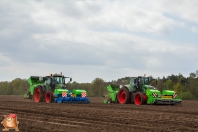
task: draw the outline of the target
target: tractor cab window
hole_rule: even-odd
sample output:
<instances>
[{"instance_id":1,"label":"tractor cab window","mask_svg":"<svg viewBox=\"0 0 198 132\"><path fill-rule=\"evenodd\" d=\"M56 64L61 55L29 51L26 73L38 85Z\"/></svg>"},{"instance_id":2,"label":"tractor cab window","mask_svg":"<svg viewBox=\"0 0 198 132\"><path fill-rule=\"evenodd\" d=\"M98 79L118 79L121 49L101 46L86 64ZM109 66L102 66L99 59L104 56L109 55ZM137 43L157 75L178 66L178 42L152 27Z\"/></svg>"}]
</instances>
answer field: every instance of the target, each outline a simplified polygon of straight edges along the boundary
<instances>
[{"instance_id":1,"label":"tractor cab window","mask_svg":"<svg viewBox=\"0 0 198 132\"><path fill-rule=\"evenodd\" d=\"M149 83L149 82L148 78L141 78L141 81L140 81L142 85L148 85Z\"/></svg>"},{"instance_id":2,"label":"tractor cab window","mask_svg":"<svg viewBox=\"0 0 198 132\"><path fill-rule=\"evenodd\" d=\"M50 85L50 78L48 77L46 81L46 84L49 85Z\"/></svg>"},{"instance_id":3,"label":"tractor cab window","mask_svg":"<svg viewBox=\"0 0 198 132\"><path fill-rule=\"evenodd\" d=\"M147 85L149 84L149 79L147 78L146 77L144 82L146 86Z\"/></svg>"},{"instance_id":4,"label":"tractor cab window","mask_svg":"<svg viewBox=\"0 0 198 132\"><path fill-rule=\"evenodd\" d=\"M130 83L131 86L134 86L134 78L131 78Z\"/></svg>"},{"instance_id":5,"label":"tractor cab window","mask_svg":"<svg viewBox=\"0 0 198 132\"><path fill-rule=\"evenodd\" d=\"M52 84L64 84L64 78L60 77L53 77L52 82Z\"/></svg>"}]
</instances>

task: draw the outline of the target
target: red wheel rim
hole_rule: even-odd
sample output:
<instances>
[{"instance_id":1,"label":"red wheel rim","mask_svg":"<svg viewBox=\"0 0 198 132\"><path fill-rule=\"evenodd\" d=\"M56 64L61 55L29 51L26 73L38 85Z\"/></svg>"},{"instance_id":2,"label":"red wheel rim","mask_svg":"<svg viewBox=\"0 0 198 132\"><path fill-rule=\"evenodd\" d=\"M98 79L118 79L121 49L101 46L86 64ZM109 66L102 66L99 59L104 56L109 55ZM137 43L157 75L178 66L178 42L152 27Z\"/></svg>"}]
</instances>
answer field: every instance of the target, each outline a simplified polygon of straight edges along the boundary
<instances>
[{"instance_id":1,"label":"red wheel rim","mask_svg":"<svg viewBox=\"0 0 198 132\"><path fill-rule=\"evenodd\" d=\"M136 105L140 105L141 103L141 98L140 94L137 94L135 97L135 103Z\"/></svg>"},{"instance_id":2,"label":"red wheel rim","mask_svg":"<svg viewBox=\"0 0 198 132\"><path fill-rule=\"evenodd\" d=\"M123 104L126 100L126 93L123 89L121 92L120 90L119 97L118 95L120 103L122 103Z\"/></svg>"},{"instance_id":3,"label":"red wheel rim","mask_svg":"<svg viewBox=\"0 0 198 132\"><path fill-rule=\"evenodd\" d=\"M36 88L34 95L34 98L35 102L39 102L40 95L40 91L39 88Z\"/></svg>"},{"instance_id":4,"label":"red wheel rim","mask_svg":"<svg viewBox=\"0 0 198 132\"><path fill-rule=\"evenodd\" d=\"M45 98L47 103L50 103L50 94L51 93L47 92Z\"/></svg>"}]
</instances>

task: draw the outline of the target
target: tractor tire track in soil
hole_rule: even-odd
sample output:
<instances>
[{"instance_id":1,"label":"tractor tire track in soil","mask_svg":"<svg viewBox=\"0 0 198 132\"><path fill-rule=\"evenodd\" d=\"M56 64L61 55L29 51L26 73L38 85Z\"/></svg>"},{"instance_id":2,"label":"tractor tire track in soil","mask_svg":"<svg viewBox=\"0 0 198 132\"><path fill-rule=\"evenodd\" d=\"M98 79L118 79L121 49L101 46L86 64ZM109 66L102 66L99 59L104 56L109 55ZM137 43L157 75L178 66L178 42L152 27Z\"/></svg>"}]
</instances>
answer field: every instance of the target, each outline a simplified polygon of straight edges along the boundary
<instances>
[{"instance_id":1,"label":"tractor tire track in soil","mask_svg":"<svg viewBox=\"0 0 198 132\"><path fill-rule=\"evenodd\" d=\"M48 104L44 102L39 103L35 103L31 100L26 100L19 96L0 96L0 121L3 121L4 117L3 116L10 113L14 113L17 114L18 120L20 122L19 126L19 130L26 132L35 131L39 132L44 131L61 131L65 132L69 131L84 132L122 132L141 131L139 132L152 131L164 132L181 131L198 131L198 101L183 101L182 105L173 106L167 105L162 105L158 106L152 105L147 105L137 106L133 104L122 105L118 104L103 104L102 102L103 98L90 98L91 104L67 104L63 103L59 104L55 103ZM3 129L3 125L1 125L0 129Z\"/></svg>"}]
</instances>

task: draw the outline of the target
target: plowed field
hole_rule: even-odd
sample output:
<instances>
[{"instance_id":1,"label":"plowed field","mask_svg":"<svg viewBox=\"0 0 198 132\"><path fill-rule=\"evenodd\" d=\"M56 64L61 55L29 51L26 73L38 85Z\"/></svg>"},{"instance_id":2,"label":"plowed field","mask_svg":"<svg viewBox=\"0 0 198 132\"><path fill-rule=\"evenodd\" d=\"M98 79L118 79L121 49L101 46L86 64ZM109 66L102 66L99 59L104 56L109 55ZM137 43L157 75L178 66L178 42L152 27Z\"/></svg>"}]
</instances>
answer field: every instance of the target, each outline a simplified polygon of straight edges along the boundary
<instances>
[{"instance_id":1,"label":"plowed field","mask_svg":"<svg viewBox=\"0 0 198 132\"><path fill-rule=\"evenodd\" d=\"M147 132L151 131L164 132L181 132L198 131L198 101L183 101L182 105L172 106L163 106L147 105L137 106L133 104L124 105L116 104L103 104L102 102L103 98L89 98L92 104L57 104L55 103L47 104L43 102L41 103L35 103L31 100L26 100L19 96L0 96L0 122L4 120L4 115L11 113L17 114L18 120L20 122L19 126L19 130L25 132L35 131L40 132L47 131L52 131L59 132L57 131L70 132L134 132ZM4 128L2 124L0 124L0 131Z\"/></svg>"}]
</instances>

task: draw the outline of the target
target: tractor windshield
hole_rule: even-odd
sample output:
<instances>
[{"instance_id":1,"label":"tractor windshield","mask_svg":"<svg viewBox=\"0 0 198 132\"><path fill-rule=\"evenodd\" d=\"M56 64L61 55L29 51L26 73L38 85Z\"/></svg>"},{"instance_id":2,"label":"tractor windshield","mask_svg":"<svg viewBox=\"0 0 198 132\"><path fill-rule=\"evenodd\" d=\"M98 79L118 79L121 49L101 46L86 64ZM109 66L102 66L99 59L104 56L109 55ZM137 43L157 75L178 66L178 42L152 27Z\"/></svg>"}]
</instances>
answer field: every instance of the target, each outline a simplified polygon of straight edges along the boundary
<instances>
[{"instance_id":1,"label":"tractor windshield","mask_svg":"<svg viewBox=\"0 0 198 132\"><path fill-rule=\"evenodd\" d=\"M141 84L145 85L149 85L149 79L147 78L141 78Z\"/></svg>"},{"instance_id":2,"label":"tractor windshield","mask_svg":"<svg viewBox=\"0 0 198 132\"><path fill-rule=\"evenodd\" d=\"M53 77L52 82L54 84L64 84L64 78L62 77Z\"/></svg>"}]
</instances>

